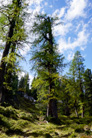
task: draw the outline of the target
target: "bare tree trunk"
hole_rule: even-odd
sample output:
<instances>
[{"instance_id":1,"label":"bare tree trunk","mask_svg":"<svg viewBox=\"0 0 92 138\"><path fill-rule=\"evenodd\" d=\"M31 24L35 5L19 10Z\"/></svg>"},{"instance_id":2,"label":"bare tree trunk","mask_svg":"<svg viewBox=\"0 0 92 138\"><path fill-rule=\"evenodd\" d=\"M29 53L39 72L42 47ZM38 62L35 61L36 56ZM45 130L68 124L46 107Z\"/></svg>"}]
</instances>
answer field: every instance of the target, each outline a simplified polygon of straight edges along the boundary
<instances>
[{"instance_id":1,"label":"bare tree trunk","mask_svg":"<svg viewBox=\"0 0 92 138\"><path fill-rule=\"evenodd\" d=\"M75 113L77 117L79 117L76 107L75 108Z\"/></svg>"},{"instance_id":2,"label":"bare tree trunk","mask_svg":"<svg viewBox=\"0 0 92 138\"><path fill-rule=\"evenodd\" d=\"M80 80L80 85L81 95L80 96L82 104L82 112L81 116L83 119L84 115L84 99L85 101L84 95L82 83L82 80Z\"/></svg>"},{"instance_id":3,"label":"bare tree trunk","mask_svg":"<svg viewBox=\"0 0 92 138\"><path fill-rule=\"evenodd\" d=\"M57 100L55 99L50 99L50 100L47 107L47 117L50 116L56 118L58 118L57 109Z\"/></svg>"},{"instance_id":4,"label":"bare tree trunk","mask_svg":"<svg viewBox=\"0 0 92 138\"><path fill-rule=\"evenodd\" d=\"M77 103L76 99L74 104L75 112L75 113L77 117L79 117L77 109Z\"/></svg>"},{"instance_id":5,"label":"bare tree trunk","mask_svg":"<svg viewBox=\"0 0 92 138\"><path fill-rule=\"evenodd\" d=\"M82 105L82 111L81 116L83 119L84 115L84 105Z\"/></svg>"},{"instance_id":6,"label":"bare tree trunk","mask_svg":"<svg viewBox=\"0 0 92 138\"><path fill-rule=\"evenodd\" d=\"M58 118L57 109L57 100L54 98L52 97L54 96L50 96L52 90L54 83L53 85L51 78L49 81L49 95L48 99L49 101L47 107L47 117L50 116L56 118Z\"/></svg>"}]
</instances>

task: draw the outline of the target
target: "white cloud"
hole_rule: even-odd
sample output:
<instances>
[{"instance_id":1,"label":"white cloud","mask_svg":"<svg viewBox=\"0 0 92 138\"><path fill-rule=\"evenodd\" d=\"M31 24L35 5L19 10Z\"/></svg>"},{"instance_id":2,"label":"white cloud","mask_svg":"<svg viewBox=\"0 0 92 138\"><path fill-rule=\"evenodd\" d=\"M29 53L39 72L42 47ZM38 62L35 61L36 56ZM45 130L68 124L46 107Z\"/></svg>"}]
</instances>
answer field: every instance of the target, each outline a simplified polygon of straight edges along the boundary
<instances>
[{"instance_id":1,"label":"white cloud","mask_svg":"<svg viewBox=\"0 0 92 138\"><path fill-rule=\"evenodd\" d=\"M70 61L73 59L74 55L74 54L71 50L68 54L67 60L68 59Z\"/></svg>"},{"instance_id":2,"label":"white cloud","mask_svg":"<svg viewBox=\"0 0 92 138\"><path fill-rule=\"evenodd\" d=\"M30 87L33 80L34 76L29 74L29 81Z\"/></svg>"},{"instance_id":3,"label":"white cloud","mask_svg":"<svg viewBox=\"0 0 92 138\"><path fill-rule=\"evenodd\" d=\"M70 6L65 16L66 20L72 20L79 17L84 17L85 15L85 11L84 11L87 5L87 0L71 0L70 2Z\"/></svg>"},{"instance_id":4,"label":"white cloud","mask_svg":"<svg viewBox=\"0 0 92 138\"><path fill-rule=\"evenodd\" d=\"M11 3L13 1L11 0L0 0L0 6L4 5L5 6Z\"/></svg>"},{"instance_id":5,"label":"white cloud","mask_svg":"<svg viewBox=\"0 0 92 138\"><path fill-rule=\"evenodd\" d=\"M88 6L87 3L88 5L88 0L70 0L70 1L68 0L67 6L68 5L70 5L66 7L66 6L60 9L61 10L57 9L56 9L53 14L53 16L57 16L61 19L58 21L62 22L62 16L63 18L63 24L61 24L57 26L54 27L54 36L59 36L57 44L58 42L59 46L59 50L60 52L64 52L64 50L67 50L72 49L72 50L78 47L82 50L85 50L87 42L88 42L88 38L90 34L91 33L87 31L89 22L91 23L91 18L90 21L86 24L84 24L84 20L83 22L80 17L86 17L86 12L88 11L85 11L86 7ZM77 18L81 19L77 22L76 23L74 19L77 19ZM70 58L70 55L67 57ZM70 33L70 38L69 36Z\"/></svg>"},{"instance_id":6,"label":"white cloud","mask_svg":"<svg viewBox=\"0 0 92 138\"><path fill-rule=\"evenodd\" d=\"M33 11L33 15L34 15L40 12L40 11L42 7L40 5L36 6L36 7Z\"/></svg>"},{"instance_id":7,"label":"white cloud","mask_svg":"<svg viewBox=\"0 0 92 138\"><path fill-rule=\"evenodd\" d=\"M19 72L18 75L20 81L21 77L24 77L25 73L26 72Z\"/></svg>"},{"instance_id":8,"label":"white cloud","mask_svg":"<svg viewBox=\"0 0 92 138\"><path fill-rule=\"evenodd\" d=\"M41 12L42 7L41 6L41 2L44 0L38 0L40 1L36 0L35 1L33 0L26 0L26 4L27 2L29 6L26 12L28 13L28 15L26 19L25 23L24 27L25 25L25 29L27 36L28 36L26 41L29 42L31 42L27 44L25 44L24 42L23 47L24 48L20 49L20 52L22 56L26 55L29 50L30 52L31 43L32 42L35 38L35 37L31 32L32 27L35 19L35 15L39 14L40 10Z\"/></svg>"},{"instance_id":9,"label":"white cloud","mask_svg":"<svg viewBox=\"0 0 92 138\"><path fill-rule=\"evenodd\" d=\"M54 35L57 36L59 35L64 36L68 33L72 26L72 23L68 23L64 25L64 24L61 23L61 24L54 27Z\"/></svg>"},{"instance_id":10,"label":"white cloud","mask_svg":"<svg viewBox=\"0 0 92 138\"><path fill-rule=\"evenodd\" d=\"M48 6L51 8L54 6L52 5Z\"/></svg>"},{"instance_id":11,"label":"white cloud","mask_svg":"<svg viewBox=\"0 0 92 138\"><path fill-rule=\"evenodd\" d=\"M26 0L26 3L30 5L31 6L33 4L37 4L38 5L44 0Z\"/></svg>"},{"instance_id":12,"label":"white cloud","mask_svg":"<svg viewBox=\"0 0 92 138\"><path fill-rule=\"evenodd\" d=\"M65 8L61 8L59 12L58 18L59 17L60 18L64 15L65 11Z\"/></svg>"},{"instance_id":13,"label":"white cloud","mask_svg":"<svg viewBox=\"0 0 92 138\"><path fill-rule=\"evenodd\" d=\"M84 25L82 32L81 30L77 35L77 38L73 39L75 40L71 42L69 37L68 39L68 43L65 39L61 38L58 40L59 47L59 51L62 52L65 50L69 50L70 49L74 50L76 47L80 47L82 51L83 50L87 47L84 46L86 45L88 41L89 33L87 33L86 28Z\"/></svg>"},{"instance_id":14,"label":"white cloud","mask_svg":"<svg viewBox=\"0 0 92 138\"><path fill-rule=\"evenodd\" d=\"M60 9L61 10L57 9L55 10L52 15L53 17L56 16L60 18L64 15L65 11L66 8L64 7Z\"/></svg>"},{"instance_id":15,"label":"white cloud","mask_svg":"<svg viewBox=\"0 0 92 138\"><path fill-rule=\"evenodd\" d=\"M30 46L27 44L23 44L23 48L21 49L20 47L20 51L19 49L21 55L23 56L27 54L27 53L30 49Z\"/></svg>"},{"instance_id":16,"label":"white cloud","mask_svg":"<svg viewBox=\"0 0 92 138\"><path fill-rule=\"evenodd\" d=\"M76 27L76 28L75 32L79 31L81 24L79 23Z\"/></svg>"},{"instance_id":17,"label":"white cloud","mask_svg":"<svg viewBox=\"0 0 92 138\"><path fill-rule=\"evenodd\" d=\"M92 25L92 16L88 22L90 24L91 23Z\"/></svg>"},{"instance_id":18,"label":"white cloud","mask_svg":"<svg viewBox=\"0 0 92 138\"><path fill-rule=\"evenodd\" d=\"M80 48L83 52L85 50L87 46L81 46Z\"/></svg>"},{"instance_id":19,"label":"white cloud","mask_svg":"<svg viewBox=\"0 0 92 138\"><path fill-rule=\"evenodd\" d=\"M43 4L46 6L49 4L46 2Z\"/></svg>"},{"instance_id":20,"label":"white cloud","mask_svg":"<svg viewBox=\"0 0 92 138\"><path fill-rule=\"evenodd\" d=\"M0 52L0 60L2 57L2 52Z\"/></svg>"}]
</instances>

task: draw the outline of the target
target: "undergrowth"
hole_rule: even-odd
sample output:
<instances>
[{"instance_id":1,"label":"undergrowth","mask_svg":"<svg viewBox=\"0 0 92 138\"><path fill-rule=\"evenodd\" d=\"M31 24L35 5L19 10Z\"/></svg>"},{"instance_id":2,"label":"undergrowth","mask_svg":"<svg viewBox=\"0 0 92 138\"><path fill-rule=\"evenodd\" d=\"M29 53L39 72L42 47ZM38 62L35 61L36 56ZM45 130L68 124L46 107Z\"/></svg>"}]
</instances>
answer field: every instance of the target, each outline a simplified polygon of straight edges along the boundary
<instances>
[{"instance_id":1,"label":"undergrowth","mask_svg":"<svg viewBox=\"0 0 92 138\"><path fill-rule=\"evenodd\" d=\"M49 118L46 120L45 116L42 114L41 116L41 109L37 109L33 103L23 98L19 97L20 105L19 103L19 108L15 109L14 107L10 106L5 107L1 106L0 107L0 138L39 138L91 138L92 136L92 117L83 118L69 117L63 115L59 115L59 119L55 122L56 121L52 119L54 118Z\"/></svg>"}]
</instances>

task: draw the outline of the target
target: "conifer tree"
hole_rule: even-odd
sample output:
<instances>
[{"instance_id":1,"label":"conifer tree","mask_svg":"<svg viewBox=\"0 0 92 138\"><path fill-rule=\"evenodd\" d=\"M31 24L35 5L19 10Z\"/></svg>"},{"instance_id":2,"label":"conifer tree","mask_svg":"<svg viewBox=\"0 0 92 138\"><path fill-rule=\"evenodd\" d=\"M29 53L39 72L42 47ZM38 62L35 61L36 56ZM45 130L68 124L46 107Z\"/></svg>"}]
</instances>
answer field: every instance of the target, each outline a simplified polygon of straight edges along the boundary
<instances>
[{"instance_id":1,"label":"conifer tree","mask_svg":"<svg viewBox=\"0 0 92 138\"><path fill-rule=\"evenodd\" d=\"M35 87L33 86L36 80L37 79L39 79L34 77L32 82L31 85L31 89L29 95L32 96L36 101L37 99L37 88L33 88Z\"/></svg>"},{"instance_id":2,"label":"conifer tree","mask_svg":"<svg viewBox=\"0 0 92 138\"><path fill-rule=\"evenodd\" d=\"M0 7L1 19L0 21L1 27L0 29L2 30L4 31L2 31L4 35L3 36L5 37L2 37L2 35L0 35L2 40L3 41L5 42L5 46L3 48L3 52L0 65L0 103L2 100L2 103L4 99L3 97L4 95L2 89L3 91L3 85L5 73L6 67L8 62L7 58L8 58L10 53L12 52L10 51L14 51L11 53L15 53L15 51L18 45L18 43L22 41L23 40L25 40L26 36L24 32L23 20L22 17L23 13L22 12L23 8L23 4L22 0L12 0L12 3L11 3L6 6Z\"/></svg>"},{"instance_id":3,"label":"conifer tree","mask_svg":"<svg viewBox=\"0 0 92 138\"><path fill-rule=\"evenodd\" d=\"M23 76L25 77L21 77L20 81L19 82L19 90L28 94L29 92L29 74L28 73Z\"/></svg>"},{"instance_id":4,"label":"conifer tree","mask_svg":"<svg viewBox=\"0 0 92 138\"><path fill-rule=\"evenodd\" d=\"M86 109L89 113L89 115L92 115L92 74L91 69L86 69L83 76L84 76L84 86L85 92L84 90L85 94L85 99Z\"/></svg>"},{"instance_id":5,"label":"conifer tree","mask_svg":"<svg viewBox=\"0 0 92 138\"><path fill-rule=\"evenodd\" d=\"M76 96L74 96L75 102L75 108L77 103L77 106L79 103L81 110L81 115L83 118L84 114L84 99L85 95L84 97L83 81L84 68L84 64L83 61L84 63L84 58L82 57L80 52L78 51L76 51L76 52L73 59L71 64L70 67L69 73L70 77L70 81L67 86L68 87L70 92L72 92L72 94Z\"/></svg>"},{"instance_id":6,"label":"conifer tree","mask_svg":"<svg viewBox=\"0 0 92 138\"><path fill-rule=\"evenodd\" d=\"M34 63L34 69L37 71L38 75L38 80L37 78L34 85L35 87L37 86L39 90L39 97L42 101L41 97L43 97L43 99L47 99L48 103L47 108L47 116L55 117L56 118L58 117L57 112L57 91L56 86L57 88L57 82L59 78L59 68L60 70L60 67L62 72L63 61L64 57L58 53L57 46L54 39L53 32L52 28L56 20L56 19L53 18L49 16L45 15L39 15L36 17L37 21L37 22L34 23L32 31L36 34L37 37L36 38L33 43L33 49L35 49L36 50L32 52L33 54L32 58L31 59Z\"/></svg>"}]
</instances>

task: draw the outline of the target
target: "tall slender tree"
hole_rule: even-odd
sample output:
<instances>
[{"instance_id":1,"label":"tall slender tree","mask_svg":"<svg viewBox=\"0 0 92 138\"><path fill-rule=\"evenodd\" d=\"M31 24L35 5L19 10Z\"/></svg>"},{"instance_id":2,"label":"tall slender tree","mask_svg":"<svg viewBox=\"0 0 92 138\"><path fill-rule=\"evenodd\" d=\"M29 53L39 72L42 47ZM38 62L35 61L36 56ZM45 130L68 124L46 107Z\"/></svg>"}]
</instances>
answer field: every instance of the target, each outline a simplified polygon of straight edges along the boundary
<instances>
[{"instance_id":1,"label":"tall slender tree","mask_svg":"<svg viewBox=\"0 0 92 138\"><path fill-rule=\"evenodd\" d=\"M86 69L84 75L83 74L84 78L84 83L85 95L85 99L86 109L89 113L89 115L92 115L92 74L91 69Z\"/></svg>"},{"instance_id":2,"label":"tall slender tree","mask_svg":"<svg viewBox=\"0 0 92 138\"><path fill-rule=\"evenodd\" d=\"M2 100L2 103L4 98L2 97L4 96L2 91L3 89L3 85L5 73L6 68L7 64L7 59L9 55L9 54L12 50L14 52L17 47L15 46L19 43L17 42L20 42L25 39L26 36L24 32L23 21L22 16L23 12L22 14L23 7L22 0L12 0L12 4L11 2L9 5L1 7L0 11L1 13L1 20L3 17L3 22L0 23L5 23L5 26L6 24L8 29L6 29L6 35L3 39L5 42L5 44L1 60L0 67L0 103ZM2 24L2 28L4 28L4 24Z\"/></svg>"},{"instance_id":3,"label":"tall slender tree","mask_svg":"<svg viewBox=\"0 0 92 138\"><path fill-rule=\"evenodd\" d=\"M33 43L33 47L35 50L31 59L33 62L34 60L34 66L38 74L38 78L37 80L36 78L36 83L38 79L38 83L38 84L43 93L42 94L40 90L40 95L44 95L48 102L47 109L47 116L55 117L56 118L58 117L57 112L57 96L56 84L58 80L59 76L59 69L62 68L63 64L63 61L64 57L58 53L57 49L57 45L55 44L55 40L54 40L52 28L54 24L56 19L53 18L46 15L39 15L36 17L37 21L38 22L35 22L32 30L37 36Z\"/></svg>"},{"instance_id":4,"label":"tall slender tree","mask_svg":"<svg viewBox=\"0 0 92 138\"><path fill-rule=\"evenodd\" d=\"M79 103L80 105L81 111L81 115L83 118L84 114L84 96L83 81L84 68L84 64L83 61L84 63L84 58L82 57L80 52L78 51L76 51L76 52L73 59L71 64L70 67L69 73L71 81L70 80L71 84L70 82L68 86L69 88L73 88L71 89L75 96L75 105L76 103L76 99L80 100L79 101L77 104Z\"/></svg>"},{"instance_id":5,"label":"tall slender tree","mask_svg":"<svg viewBox=\"0 0 92 138\"><path fill-rule=\"evenodd\" d=\"M28 94L29 94L29 74L28 73L23 76L25 77L21 77L20 81L19 82L19 90L24 92Z\"/></svg>"}]
</instances>

